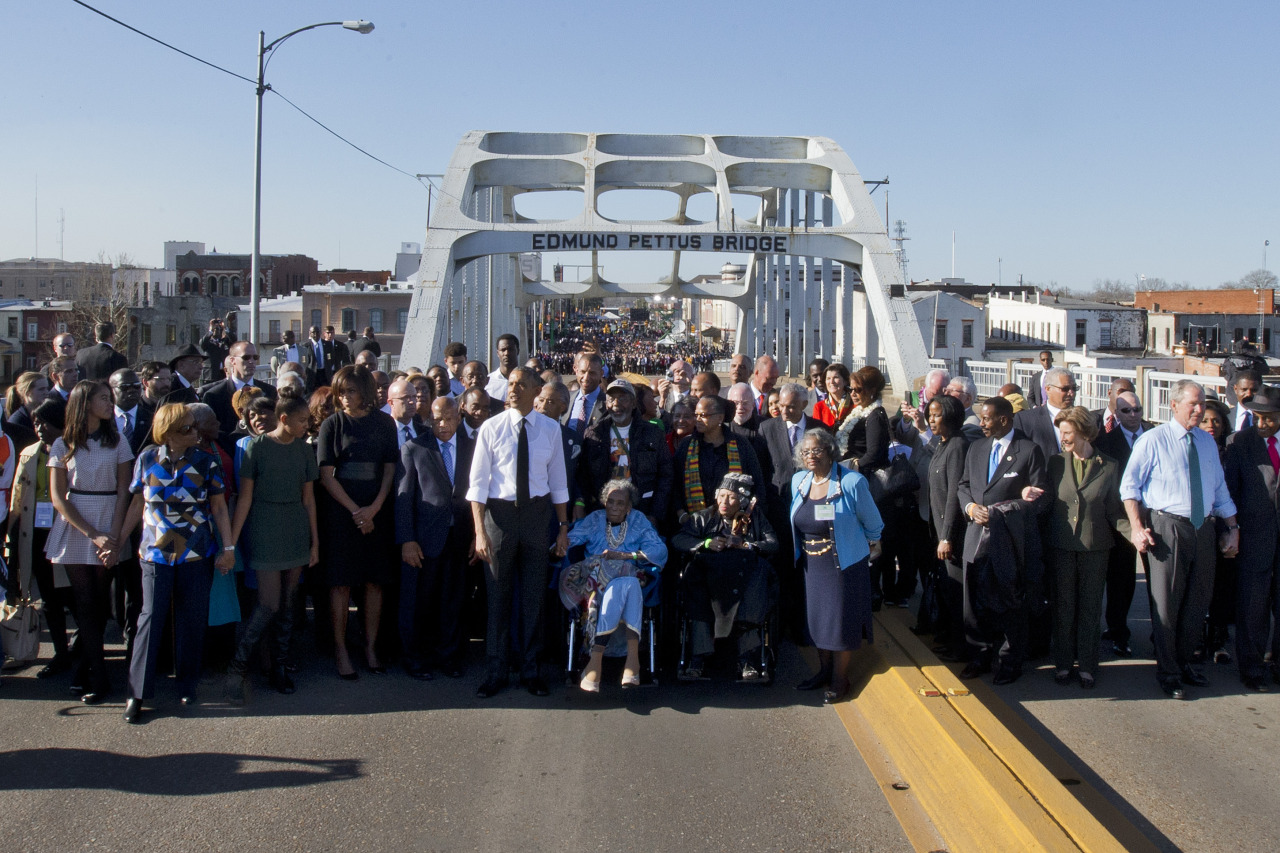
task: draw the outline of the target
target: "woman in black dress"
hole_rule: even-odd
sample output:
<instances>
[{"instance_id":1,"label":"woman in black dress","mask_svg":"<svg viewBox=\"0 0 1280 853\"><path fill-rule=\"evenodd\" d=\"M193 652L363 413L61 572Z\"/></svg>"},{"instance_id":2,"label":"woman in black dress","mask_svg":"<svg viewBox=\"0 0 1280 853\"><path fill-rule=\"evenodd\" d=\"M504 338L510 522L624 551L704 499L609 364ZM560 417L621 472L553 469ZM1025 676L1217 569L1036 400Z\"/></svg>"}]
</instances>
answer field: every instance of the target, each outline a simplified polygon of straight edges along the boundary
<instances>
[{"instance_id":1,"label":"woman in black dress","mask_svg":"<svg viewBox=\"0 0 1280 853\"><path fill-rule=\"evenodd\" d=\"M928 488L932 531L937 539L936 558L945 570L938 588L939 620L935 627L936 653L955 660L969 660L963 618L963 569L961 558L966 521L958 502L957 493L969 444L962 434L965 410L958 399L939 394L928 402L926 416L932 435L933 452L928 469Z\"/></svg>"},{"instance_id":2,"label":"woman in black dress","mask_svg":"<svg viewBox=\"0 0 1280 853\"><path fill-rule=\"evenodd\" d=\"M357 674L346 649L346 627L352 586L364 586L365 655L368 671L379 674L387 672L374 651L382 609L382 585L392 580L400 565L392 559L394 532L393 504L389 500L399 453L393 420L377 411L377 391L372 375L367 369L348 365L337 372L331 386L339 409L321 425L317 442L321 481L328 495L323 508L322 538L326 576L329 587L336 661L339 677L355 681Z\"/></svg>"}]
</instances>

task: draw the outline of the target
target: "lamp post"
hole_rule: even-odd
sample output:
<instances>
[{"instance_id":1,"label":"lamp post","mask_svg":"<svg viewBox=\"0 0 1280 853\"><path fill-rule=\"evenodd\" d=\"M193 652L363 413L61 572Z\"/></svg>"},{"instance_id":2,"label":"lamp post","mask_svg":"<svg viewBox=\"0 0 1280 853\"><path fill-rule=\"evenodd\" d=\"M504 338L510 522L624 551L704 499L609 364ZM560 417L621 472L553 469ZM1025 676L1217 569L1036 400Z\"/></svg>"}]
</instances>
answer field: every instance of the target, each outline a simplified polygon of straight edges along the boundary
<instances>
[{"instance_id":1,"label":"lamp post","mask_svg":"<svg viewBox=\"0 0 1280 853\"><path fill-rule=\"evenodd\" d=\"M317 23L296 29L266 44L265 33L260 30L258 46L258 69L256 91L255 151L254 168L253 248L251 257L250 292L251 299L249 341L256 346L258 342L261 262L260 245L261 219L261 181L263 96L268 87L264 81L265 66L269 60L267 53L290 37L304 31L327 26L339 26L365 35L374 29L374 23L363 20Z\"/></svg>"}]
</instances>

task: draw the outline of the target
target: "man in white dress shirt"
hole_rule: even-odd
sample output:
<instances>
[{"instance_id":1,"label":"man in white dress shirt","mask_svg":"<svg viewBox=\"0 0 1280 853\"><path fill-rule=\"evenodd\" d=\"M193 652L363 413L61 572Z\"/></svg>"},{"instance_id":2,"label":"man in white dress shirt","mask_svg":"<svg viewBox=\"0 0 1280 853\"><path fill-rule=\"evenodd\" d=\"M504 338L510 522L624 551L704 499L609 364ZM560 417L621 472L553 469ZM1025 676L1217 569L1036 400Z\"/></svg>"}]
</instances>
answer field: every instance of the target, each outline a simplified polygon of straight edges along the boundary
<instances>
[{"instance_id":1,"label":"man in white dress shirt","mask_svg":"<svg viewBox=\"0 0 1280 853\"><path fill-rule=\"evenodd\" d=\"M506 400L510 373L516 368L519 362L519 340L514 334L506 333L498 337L496 348L498 359L498 367L488 375L487 383L485 389L491 398L498 400Z\"/></svg>"},{"instance_id":2,"label":"man in white dress shirt","mask_svg":"<svg viewBox=\"0 0 1280 853\"><path fill-rule=\"evenodd\" d=\"M560 424L533 409L542 382L532 370L516 367L508 373L508 408L484 422L477 433L468 492L476 531L475 554L487 564L488 618L486 641L488 676L476 693L481 698L490 698L506 687L515 587L519 582L522 642L521 684L534 696L548 696L548 688L540 673L545 595L548 573L549 534L553 510L559 523L554 552L561 557L568 549L568 488Z\"/></svg>"}]
</instances>

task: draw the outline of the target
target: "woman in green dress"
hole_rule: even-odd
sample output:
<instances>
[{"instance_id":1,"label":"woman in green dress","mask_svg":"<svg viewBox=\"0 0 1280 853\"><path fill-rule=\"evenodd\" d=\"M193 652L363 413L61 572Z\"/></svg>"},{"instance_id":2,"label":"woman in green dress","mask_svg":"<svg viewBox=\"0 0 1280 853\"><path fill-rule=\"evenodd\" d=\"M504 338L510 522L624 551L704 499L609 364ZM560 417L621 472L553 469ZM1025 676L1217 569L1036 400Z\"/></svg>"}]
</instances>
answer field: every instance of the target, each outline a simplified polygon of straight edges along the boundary
<instances>
[{"instance_id":1,"label":"woman in green dress","mask_svg":"<svg viewBox=\"0 0 1280 853\"><path fill-rule=\"evenodd\" d=\"M227 698L236 704L244 703L249 660L256 644L268 628L274 627L270 685L283 694L294 693L295 686L287 671L294 608L293 599L303 568L319 563L319 545L314 486L320 475L316 456L305 440L311 420L307 402L292 388L282 388L275 408L277 426L270 432L250 439L240 470L240 486L231 541L241 543L248 567L256 572L258 581L258 604L244 630L228 675ZM247 523L247 534L240 540Z\"/></svg>"}]
</instances>

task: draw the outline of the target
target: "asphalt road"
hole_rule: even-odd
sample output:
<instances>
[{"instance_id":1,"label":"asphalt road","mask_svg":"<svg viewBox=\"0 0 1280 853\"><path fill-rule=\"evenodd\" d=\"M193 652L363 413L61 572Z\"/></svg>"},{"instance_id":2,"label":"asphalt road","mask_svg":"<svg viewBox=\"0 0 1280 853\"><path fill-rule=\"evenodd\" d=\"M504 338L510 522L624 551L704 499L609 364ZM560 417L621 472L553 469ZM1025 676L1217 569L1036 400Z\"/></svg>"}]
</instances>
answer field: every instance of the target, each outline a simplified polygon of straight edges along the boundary
<instances>
[{"instance_id":1,"label":"asphalt road","mask_svg":"<svg viewBox=\"0 0 1280 853\"><path fill-rule=\"evenodd\" d=\"M771 688L728 683L664 684L623 693L611 684L597 697L553 683L550 698L537 699L515 688L485 702L473 696L480 675L421 684L398 672L347 683L334 677L331 662L309 657L294 696L276 695L259 679L249 705L239 710L220 703L217 680L201 686L206 705L179 711L171 683L160 685L157 711L132 728L120 720L123 695L113 704L87 709L68 695L66 677L37 681L34 668L5 678L0 694L1 837L5 849L26 851L107 850L512 850L889 851L909 849L905 837L838 718L814 696L790 689L808 671L795 652L784 649L780 684ZM123 661L111 661L116 685L124 684Z\"/></svg>"}]
</instances>

